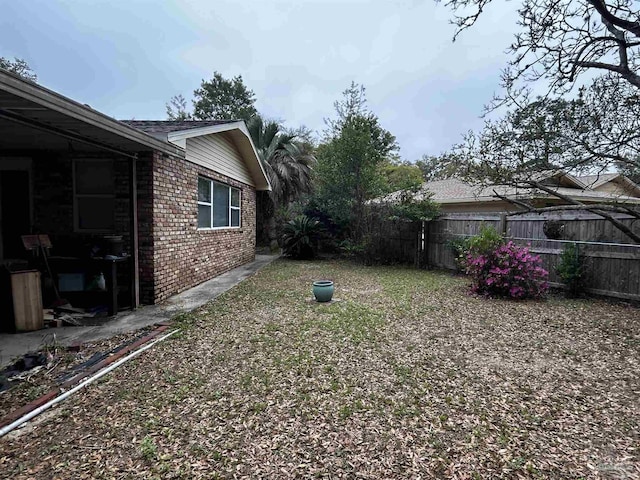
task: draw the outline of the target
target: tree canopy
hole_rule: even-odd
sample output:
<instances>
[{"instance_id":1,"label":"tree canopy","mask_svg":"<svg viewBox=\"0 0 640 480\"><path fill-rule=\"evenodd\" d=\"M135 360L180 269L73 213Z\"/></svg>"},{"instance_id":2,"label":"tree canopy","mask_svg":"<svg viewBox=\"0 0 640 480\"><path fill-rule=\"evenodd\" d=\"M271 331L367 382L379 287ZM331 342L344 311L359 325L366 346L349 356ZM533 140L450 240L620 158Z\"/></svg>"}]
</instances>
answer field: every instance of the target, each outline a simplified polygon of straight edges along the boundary
<instances>
[{"instance_id":1,"label":"tree canopy","mask_svg":"<svg viewBox=\"0 0 640 480\"><path fill-rule=\"evenodd\" d=\"M179 120L191 119L200 120L247 120L257 114L255 106L256 99L254 92L245 86L241 74L228 80L219 73L215 71L211 80L202 80L200 87L194 91L192 100L193 112L188 112L186 99L181 95L173 96L166 106L167 115L170 119Z\"/></svg>"},{"instance_id":2,"label":"tree canopy","mask_svg":"<svg viewBox=\"0 0 640 480\"><path fill-rule=\"evenodd\" d=\"M183 95L179 93L179 95L172 97L166 105L166 109L167 117L171 120L188 120L193 119L192 114L188 112L187 107L187 102Z\"/></svg>"},{"instance_id":3,"label":"tree canopy","mask_svg":"<svg viewBox=\"0 0 640 480\"><path fill-rule=\"evenodd\" d=\"M387 163L382 166L382 173L385 177L386 183L384 187L385 192L393 192L401 190L415 189L423 183L423 178L421 169L416 164L396 160Z\"/></svg>"},{"instance_id":4,"label":"tree canopy","mask_svg":"<svg viewBox=\"0 0 640 480\"><path fill-rule=\"evenodd\" d=\"M462 176L466 170L464 163L460 156L452 152L448 152L438 156L428 155L424 155L421 159L416 162L416 166L420 169L423 180L426 182L449 179L449 178Z\"/></svg>"},{"instance_id":5,"label":"tree canopy","mask_svg":"<svg viewBox=\"0 0 640 480\"><path fill-rule=\"evenodd\" d=\"M518 31L510 48L511 58L503 74L504 95L492 102L489 108L507 104L511 109L501 119L486 122L482 132L469 134L457 152L466 153L470 164L483 167L482 175L500 178L526 176L532 171L557 167L575 173L587 172L594 173L617 169L632 173L638 169L640 113L640 5L632 0L520 0L518 11ZM445 0L455 14L453 22L458 28L456 36L474 24L493 0ZM550 91L542 97L533 98L530 83L545 80ZM577 95L565 96L582 74L582 85Z\"/></svg>"},{"instance_id":6,"label":"tree canopy","mask_svg":"<svg viewBox=\"0 0 640 480\"><path fill-rule=\"evenodd\" d=\"M314 148L308 136L309 132L303 128L290 132L286 131L279 122L269 120L265 121L260 115L255 115L246 122L248 130L270 182L272 190L268 195L261 191L258 196L258 229L260 233L264 233L269 242L275 245L277 236L276 216L279 210L285 209L292 203L311 191L312 187L312 171L315 163Z\"/></svg>"},{"instance_id":7,"label":"tree canopy","mask_svg":"<svg viewBox=\"0 0 640 480\"><path fill-rule=\"evenodd\" d=\"M4 69L8 71L16 74L28 80L35 82L37 81L37 76L25 60L18 58L14 58L14 61L4 57L0 57L0 68Z\"/></svg>"},{"instance_id":8,"label":"tree canopy","mask_svg":"<svg viewBox=\"0 0 640 480\"><path fill-rule=\"evenodd\" d=\"M365 201L383 192L384 178L381 174L381 167L390 160L392 153L398 149L394 136L380 125L377 116L366 107L365 87L353 83L343 93L343 98L335 103L336 117L326 121L327 127L323 142L317 150L318 163L316 171L317 195L318 203L335 222L349 228L356 239L361 233L361 225Z\"/></svg>"},{"instance_id":9,"label":"tree canopy","mask_svg":"<svg viewBox=\"0 0 640 480\"><path fill-rule=\"evenodd\" d=\"M247 127L260 158L271 183L272 189L271 195L275 203L285 206L311 190L311 174L315 159L312 146L306 141L295 134L283 131L283 127L277 121L265 121L257 114L247 122Z\"/></svg>"},{"instance_id":10,"label":"tree canopy","mask_svg":"<svg viewBox=\"0 0 640 480\"><path fill-rule=\"evenodd\" d=\"M529 178L535 172L557 169L576 174L598 173L620 169L631 171L640 169L640 91L623 80L609 76L598 78L590 87L582 88L577 98L571 99L540 97L529 103L508 111L505 116L497 120L486 121L482 132L469 134L464 143L455 150L459 156L466 157L470 175L502 183Z\"/></svg>"}]
</instances>

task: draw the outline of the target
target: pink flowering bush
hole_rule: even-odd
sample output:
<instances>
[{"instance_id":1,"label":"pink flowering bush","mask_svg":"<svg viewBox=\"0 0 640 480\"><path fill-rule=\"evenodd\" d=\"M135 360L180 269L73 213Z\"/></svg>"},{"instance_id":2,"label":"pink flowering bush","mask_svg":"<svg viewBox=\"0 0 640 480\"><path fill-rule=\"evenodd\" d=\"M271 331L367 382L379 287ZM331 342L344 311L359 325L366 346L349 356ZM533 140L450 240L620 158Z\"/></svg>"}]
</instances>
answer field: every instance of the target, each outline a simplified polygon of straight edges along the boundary
<instances>
[{"instance_id":1,"label":"pink flowering bush","mask_svg":"<svg viewBox=\"0 0 640 480\"><path fill-rule=\"evenodd\" d=\"M466 273L472 277L472 291L482 295L506 297L515 299L538 298L544 295L548 288L548 272L541 267L541 261L539 256L530 254L528 247L521 247L510 241L490 251L480 254L475 254L471 252L467 255L466 268Z\"/></svg>"}]
</instances>

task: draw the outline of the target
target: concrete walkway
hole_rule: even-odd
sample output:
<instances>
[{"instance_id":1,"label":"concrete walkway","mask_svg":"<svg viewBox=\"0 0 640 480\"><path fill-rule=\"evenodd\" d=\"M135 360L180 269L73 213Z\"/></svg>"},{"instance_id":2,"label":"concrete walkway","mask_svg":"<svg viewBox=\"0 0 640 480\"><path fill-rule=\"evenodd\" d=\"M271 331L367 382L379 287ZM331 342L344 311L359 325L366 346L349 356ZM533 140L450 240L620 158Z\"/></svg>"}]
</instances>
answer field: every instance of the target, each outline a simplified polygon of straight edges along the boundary
<instances>
[{"instance_id":1,"label":"concrete walkway","mask_svg":"<svg viewBox=\"0 0 640 480\"><path fill-rule=\"evenodd\" d=\"M80 344L109 338L121 334L135 331L154 324L169 320L177 314L190 311L214 299L252 275L266 265L277 259L279 255L256 255L255 261L232 270L170 298L161 304L142 307L132 312L122 312L102 325L96 326L55 328L17 334L0 334L0 366L5 366L17 358L27 353L39 350L42 346L54 343L54 334L56 344L66 346Z\"/></svg>"}]
</instances>

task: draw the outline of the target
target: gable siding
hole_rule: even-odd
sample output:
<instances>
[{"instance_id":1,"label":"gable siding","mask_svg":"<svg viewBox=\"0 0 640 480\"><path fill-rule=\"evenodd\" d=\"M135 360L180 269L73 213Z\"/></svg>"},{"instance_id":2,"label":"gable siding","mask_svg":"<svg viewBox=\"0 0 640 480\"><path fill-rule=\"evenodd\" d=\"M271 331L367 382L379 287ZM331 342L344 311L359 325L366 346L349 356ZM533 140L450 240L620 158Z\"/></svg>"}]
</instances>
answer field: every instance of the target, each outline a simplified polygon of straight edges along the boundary
<instances>
[{"instance_id":1,"label":"gable siding","mask_svg":"<svg viewBox=\"0 0 640 480\"><path fill-rule=\"evenodd\" d=\"M637 197L638 195L632 189L625 186L625 185L613 182L608 182L600 186L595 189L596 191L610 193L616 195L624 195L628 196Z\"/></svg>"},{"instance_id":2,"label":"gable siding","mask_svg":"<svg viewBox=\"0 0 640 480\"><path fill-rule=\"evenodd\" d=\"M212 134L199 137L191 138L187 139L186 148L186 160L214 171L233 179L249 185L254 186L254 182L248 169L244 161L236 148L230 140L223 134Z\"/></svg>"}]
</instances>

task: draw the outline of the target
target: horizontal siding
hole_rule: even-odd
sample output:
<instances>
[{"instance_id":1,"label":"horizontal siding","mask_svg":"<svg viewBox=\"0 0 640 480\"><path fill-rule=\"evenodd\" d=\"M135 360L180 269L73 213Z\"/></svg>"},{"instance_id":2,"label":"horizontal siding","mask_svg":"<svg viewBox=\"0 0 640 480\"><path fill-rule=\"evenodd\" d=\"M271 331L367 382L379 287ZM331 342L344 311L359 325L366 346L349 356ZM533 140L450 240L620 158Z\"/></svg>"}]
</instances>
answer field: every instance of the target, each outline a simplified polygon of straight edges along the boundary
<instances>
[{"instance_id":1,"label":"horizontal siding","mask_svg":"<svg viewBox=\"0 0 640 480\"><path fill-rule=\"evenodd\" d=\"M236 148L231 141L222 134L213 134L192 138L187 139L186 150L186 159L189 161L246 184L253 186L254 182L248 169L244 161Z\"/></svg>"},{"instance_id":2,"label":"horizontal siding","mask_svg":"<svg viewBox=\"0 0 640 480\"><path fill-rule=\"evenodd\" d=\"M608 182L595 189L596 191L601 192L609 193L615 195L624 195L633 197L637 197L636 193L630 188L628 188L623 185L612 182Z\"/></svg>"}]
</instances>

